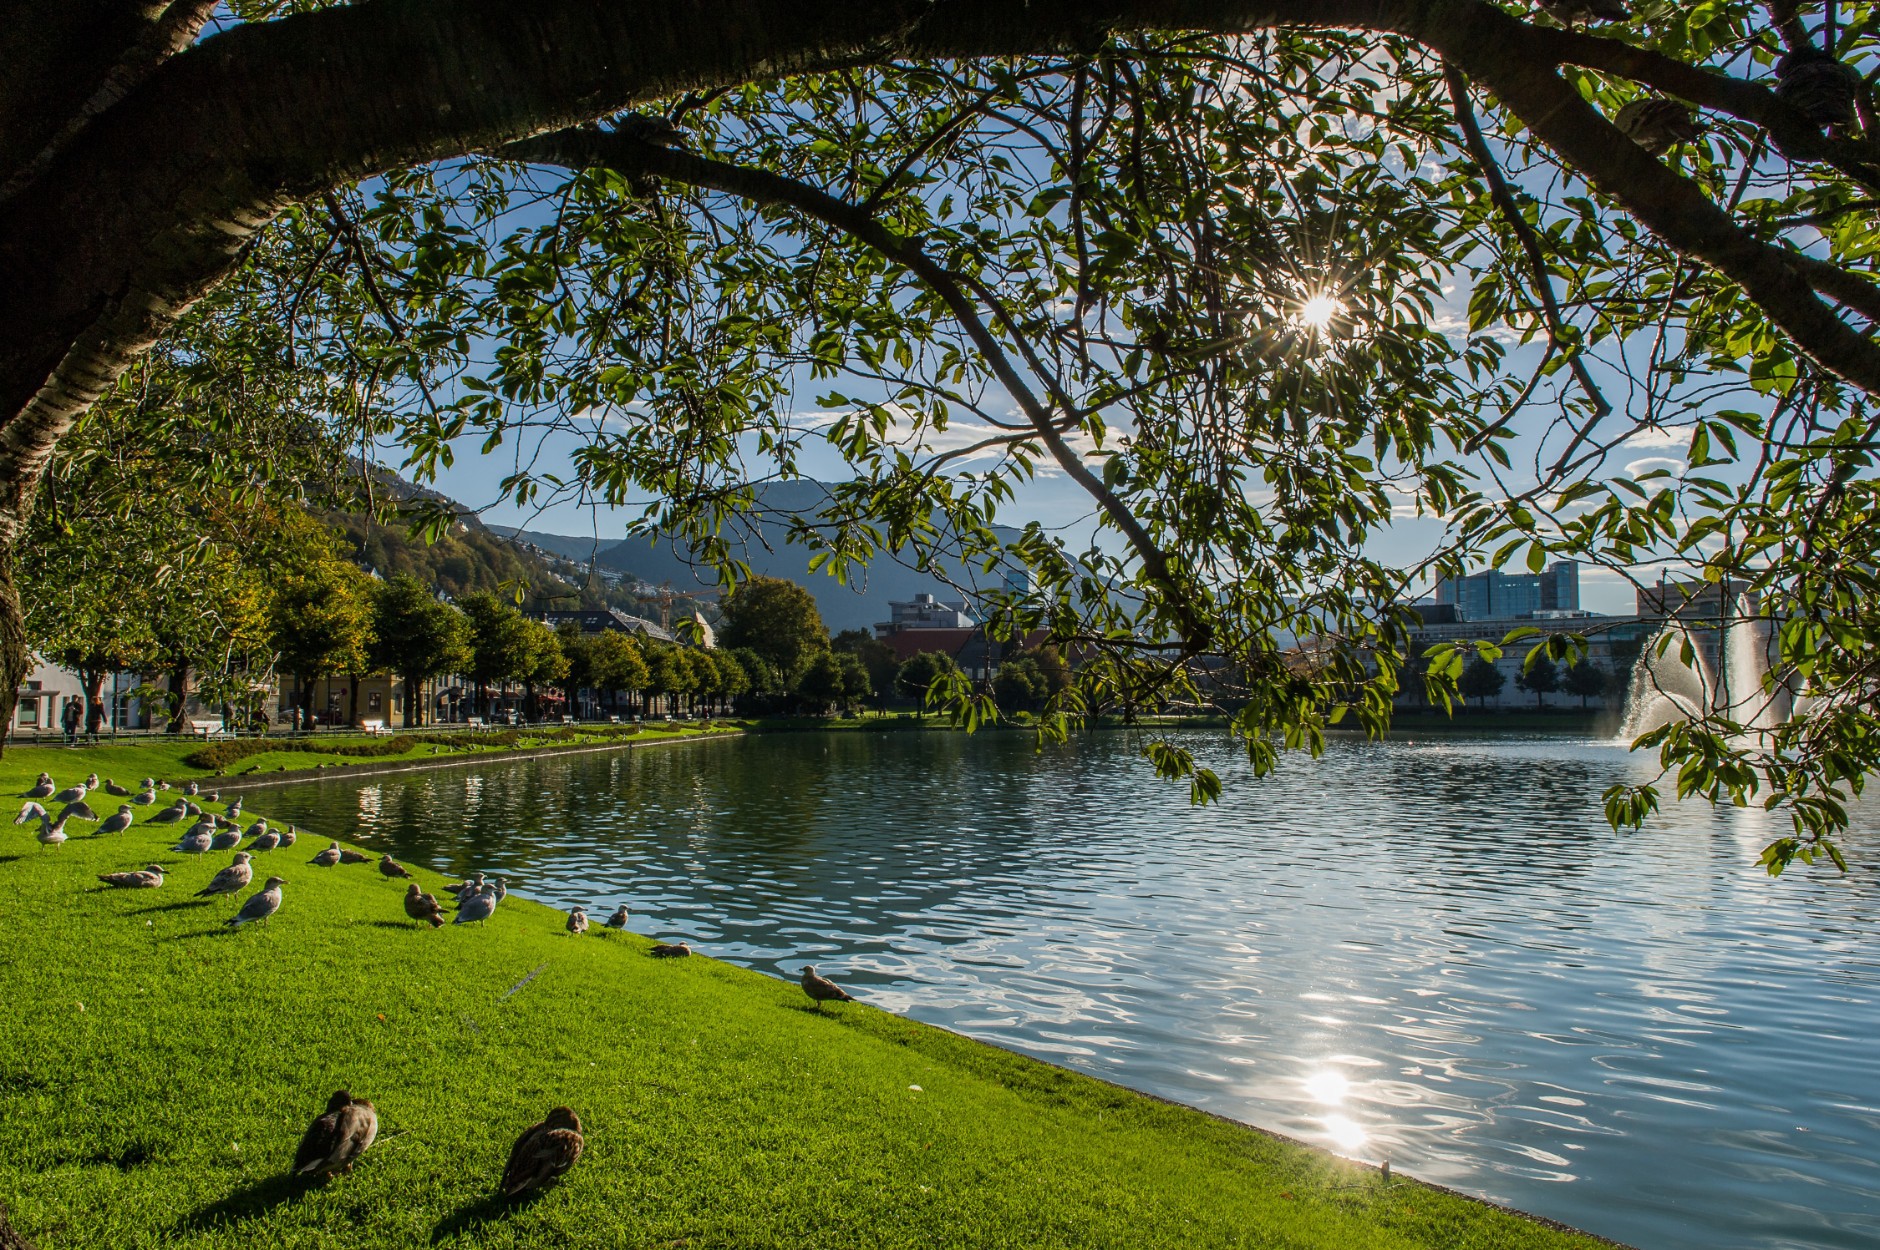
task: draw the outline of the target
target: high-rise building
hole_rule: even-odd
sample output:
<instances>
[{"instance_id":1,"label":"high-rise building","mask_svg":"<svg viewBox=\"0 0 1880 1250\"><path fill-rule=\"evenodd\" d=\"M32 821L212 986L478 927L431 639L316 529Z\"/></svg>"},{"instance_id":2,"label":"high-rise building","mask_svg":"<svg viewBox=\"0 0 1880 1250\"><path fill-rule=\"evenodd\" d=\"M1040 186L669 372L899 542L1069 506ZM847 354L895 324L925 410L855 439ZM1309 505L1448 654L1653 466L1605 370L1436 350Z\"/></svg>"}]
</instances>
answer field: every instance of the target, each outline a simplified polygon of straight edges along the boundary
<instances>
[{"instance_id":1,"label":"high-rise building","mask_svg":"<svg viewBox=\"0 0 1880 1250\"><path fill-rule=\"evenodd\" d=\"M1538 574L1510 574L1495 569L1439 581L1435 590L1435 602L1454 605L1458 616L1465 621L1531 617L1542 612L1576 612L1580 609L1577 562L1560 561Z\"/></svg>"}]
</instances>

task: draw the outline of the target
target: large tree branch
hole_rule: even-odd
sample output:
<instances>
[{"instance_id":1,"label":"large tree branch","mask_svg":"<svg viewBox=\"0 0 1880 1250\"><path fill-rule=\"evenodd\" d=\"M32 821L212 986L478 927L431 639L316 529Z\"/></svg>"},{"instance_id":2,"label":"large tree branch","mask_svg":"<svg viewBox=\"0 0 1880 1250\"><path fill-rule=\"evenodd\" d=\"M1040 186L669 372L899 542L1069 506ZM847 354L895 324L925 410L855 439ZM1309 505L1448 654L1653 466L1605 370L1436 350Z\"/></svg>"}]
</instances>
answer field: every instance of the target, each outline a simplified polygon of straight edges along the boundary
<instances>
[{"instance_id":1,"label":"large tree branch","mask_svg":"<svg viewBox=\"0 0 1880 1250\"><path fill-rule=\"evenodd\" d=\"M35 478L64 430L185 308L227 272L245 241L286 204L355 178L494 146L588 120L650 99L770 77L890 59L1010 55L1087 49L1107 31L1194 30L1231 34L1281 26L1360 29L1405 35L1440 53L1493 93L1533 133L1670 243L1736 281L1816 360L1855 383L1880 392L1880 352L1817 297L1788 254L1753 239L1688 181L1622 138L1555 70L1564 62L1617 73L1767 126L1788 151L1858 164L1865 145L1836 148L1767 90L1597 36L1532 26L1483 0L1106 0L876 0L533 0L367 0L232 30L169 59L117 105L92 120L0 212L0 494L0 544L14 538Z\"/></svg>"},{"instance_id":2,"label":"large tree branch","mask_svg":"<svg viewBox=\"0 0 1880 1250\"><path fill-rule=\"evenodd\" d=\"M904 236L882 224L867 208L844 201L813 186L777 174L649 144L626 132L585 129L568 130L505 146L498 154L506 158L580 169L605 167L633 177L655 176L736 196L755 204L785 206L847 234L914 274L942 301L964 329L1032 427L1033 433L1068 476L1087 492L1126 539L1179 622L1185 641L1197 651L1208 646L1213 630L1188 604L1196 590L1177 577L1168 557L1140 521L1065 440L1060 420L1068 414L1068 401L1060 395L1053 404L1040 398L988 323L987 313L1005 325L1023 351L1016 329L995 305L982 311L969 294L969 283L929 255L919 239ZM1034 362L1041 384L1056 389Z\"/></svg>"}]
</instances>

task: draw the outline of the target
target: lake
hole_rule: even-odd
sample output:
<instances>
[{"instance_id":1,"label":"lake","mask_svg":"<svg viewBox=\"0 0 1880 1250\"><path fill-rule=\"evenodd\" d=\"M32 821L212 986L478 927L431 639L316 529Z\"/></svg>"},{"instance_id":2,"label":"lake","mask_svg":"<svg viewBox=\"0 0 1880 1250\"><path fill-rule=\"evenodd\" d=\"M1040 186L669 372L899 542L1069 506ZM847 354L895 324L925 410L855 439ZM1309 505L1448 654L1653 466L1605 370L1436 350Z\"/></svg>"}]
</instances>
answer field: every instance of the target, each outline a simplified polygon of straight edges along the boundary
<instances>
[{"instance_id":1,"label":"lake","mask_svg":"<svg viewBox=\"0 0 1880 1250\"><path fill-rule=\"evenodd\" d=\"M451 873L500 872L518 893L600 917L626 900L636 930L792 979L806 960L874 1004L1055 1062L1649 1248L1844 1247L1880 1245L1880 841L1870 807L1848 844L1851 873L1801 868L1772 881L1755 857L1787 824L1760 811L1677 805L1643 833L1613 834L1600 815L1600 792L1647 769L1614 743L1564 736L1465 736L1335 741L1322 759L1292 758L1260 781L1215 737L1185 739L1228 783L1223 802L1201 810L1149 771L1137 735L1110 731L1039 753L1027 734L789 734L287 786L254 797L269 814Z\"/></svg>"}]
</instances>

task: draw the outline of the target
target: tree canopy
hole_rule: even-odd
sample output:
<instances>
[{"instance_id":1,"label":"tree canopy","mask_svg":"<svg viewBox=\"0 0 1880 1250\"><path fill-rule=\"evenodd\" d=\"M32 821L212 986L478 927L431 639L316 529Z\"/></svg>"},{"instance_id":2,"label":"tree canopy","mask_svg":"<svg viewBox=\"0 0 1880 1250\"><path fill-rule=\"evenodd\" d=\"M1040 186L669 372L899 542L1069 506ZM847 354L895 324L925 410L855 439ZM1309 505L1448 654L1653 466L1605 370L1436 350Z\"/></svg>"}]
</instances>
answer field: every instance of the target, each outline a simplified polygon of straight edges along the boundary
<instances>
[{"instance_id":1,"label":"tree canopy","mask_svg":"<svg viewBox=\"0 0 1880 1250\"><path fill-rule=\"evenodd\" d=\"M998 2L729 0L651 7L598 0L176 3L42 5L1 31L0 112L0 680L18 680L25 634L8 581L39 481L77 421L147 408L144 396L214 393L210 422L274 421L283 447L400 445L419 476L444 466L460 442L573 446L565 465L519 454L504 489L521 505L563 495L616 506L652 497L637 519L687 537L731 579L740 573L719 535L764 478L799 475L810 442L841 457L850 476L796 533L830 574L851 579L884 550L1027 570L984 604L1003 637L1039 630L1079 663L1077 699L1087 706L1229 702L1233 732L1262 771L1282 744L1316 748L1335 717L1381 732L1404 675L1414 593L1440 573L1576 558L1643 587L1664 576L1709 584L1770 636L1770 679L1746 698L1650 735L1680 793L1768 801L1796 819L1771 866L1823 849L1880 750L1875 505L1880 286L1869 273L1880 151L1866 79L1876 62L1871 5L1657 7L1596 27L1478 0ZM1033 525L1014 541L992 528L1038 473L1060 474L1089 495L1096 531L1074 540ZM1379 538L1405 517L1430 518L1435 538L1416 557L1384 557ZM1429 656L1426 681L1446 700L1464 673L1462 649ZM1643 819L1658 797L1651 786L1611 796L1615 819ZM1184 752L1164 748L1157 768L1211 790ZM1525 642L1569 660L1571 638Z\"/></svg>"}]
</instances>

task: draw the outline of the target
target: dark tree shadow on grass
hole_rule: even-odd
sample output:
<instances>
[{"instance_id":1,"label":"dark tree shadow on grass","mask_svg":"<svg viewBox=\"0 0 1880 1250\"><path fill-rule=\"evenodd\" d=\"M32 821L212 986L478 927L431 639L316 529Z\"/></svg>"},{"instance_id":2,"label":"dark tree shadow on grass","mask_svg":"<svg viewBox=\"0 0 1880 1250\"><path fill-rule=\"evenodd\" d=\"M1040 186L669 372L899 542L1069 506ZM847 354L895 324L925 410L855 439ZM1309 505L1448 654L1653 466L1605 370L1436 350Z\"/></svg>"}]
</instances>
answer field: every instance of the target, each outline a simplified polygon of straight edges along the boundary
<instances>
[{"instance_id":1,"label":"dark tree shadow on grass","mask_svg":"<svg viewBox=\"0 0 1880 1250\"><path fill-rule=\"evenodd\" d=\"M191 898L138 909L130 914L140 915L198 909L211 905L211 900Z\"/></svg>"},{"instance_id":2,"label":"dark tree shadow on grass","mask_svg":"<svg viewBox=\"0 0 1880 1250\"><path fill-rule=\"evenodd\" d=\"M7 864L16 862L24 857L17 855L12 855L0 856L0 864Z\"/></svg>"},{"instance_id":3,"label":"dark tree shadow on grass","mask_svg":"<svg viewBox=\"0 0 1880 1250\"><path fill-rule=\"evenodd\" d=\"M193 1213L178 1223L175 1230L178 1234L200 1232L267 1213L300 1197L324 1182L312 1178L292 1175L276 1175L245 1187Z\"/></svg>"},{"instance_id":4,"label":"dark tree shadow on grass","mask_svg":"<svg viewBox=\"0 0 1880 1250\"><path fill-rule=\"evenodd\" d=\"M364 922L373 927L406 932L418 930L425 927L415 922L401 922L379 919Z\"/></svg>"},{"instance_id":5,"label":"dark tree shadow on grass","mask_svg":"<svg viewBox=\"0 0 1880 1250\"><path fill-rule=\"evenodd\" d=\"M433 1230L430 1242L434 1245L460 1233L471 1231L490 1223L498 1221L524 1209L547 1194L550 1190L538 1190L515 1199L506 1198L500 1194L489 1195L465 1205L440 1222Z\"/></svg>"}]
</instances>

